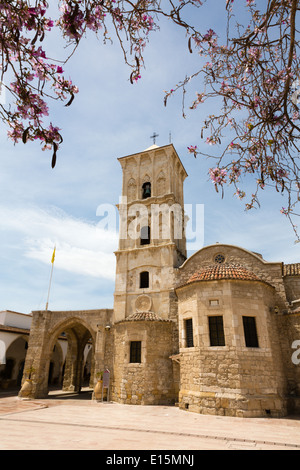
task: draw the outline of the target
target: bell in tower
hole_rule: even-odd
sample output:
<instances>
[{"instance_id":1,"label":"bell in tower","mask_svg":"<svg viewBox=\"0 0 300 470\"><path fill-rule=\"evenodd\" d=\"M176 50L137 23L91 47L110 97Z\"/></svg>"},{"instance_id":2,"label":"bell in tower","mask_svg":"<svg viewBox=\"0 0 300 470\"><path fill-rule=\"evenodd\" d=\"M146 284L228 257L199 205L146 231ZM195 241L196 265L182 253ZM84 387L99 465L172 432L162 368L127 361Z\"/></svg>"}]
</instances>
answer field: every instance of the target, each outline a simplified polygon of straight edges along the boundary
<instances>
[{"instance_id":1,"label":"bell in tower","mask_svg":"<svg viewBox=\"0 0 300 470\"><path fill-rule=\"evenodd\" d=\"M149 182L145 182L142 187L143 191L142 198L145 199L149 197L151 197L151 183Z\"/></svg>"}]
</instances>

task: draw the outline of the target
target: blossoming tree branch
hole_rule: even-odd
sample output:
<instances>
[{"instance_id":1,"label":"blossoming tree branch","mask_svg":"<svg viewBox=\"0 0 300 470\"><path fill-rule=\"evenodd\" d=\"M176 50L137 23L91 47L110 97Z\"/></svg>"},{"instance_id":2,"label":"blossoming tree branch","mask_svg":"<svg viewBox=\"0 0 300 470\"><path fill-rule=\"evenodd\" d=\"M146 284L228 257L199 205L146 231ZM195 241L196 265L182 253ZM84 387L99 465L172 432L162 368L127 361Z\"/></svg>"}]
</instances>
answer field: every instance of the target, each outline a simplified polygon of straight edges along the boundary
<instances>
[{"instance_id":1,"label":"blossoming tree branch","mask_svg":"<svg viewBox=\"0 0 300 470\"><path fill-rule=\"evenodd\" d=\"M286 195L287 204L281 210L290 220L297 235L297 228L292 219L300 197L299 164L299 141L300 135L299 112L300 93L299 52L299 31L297 27L300 0L238 0L219 0L224 9L227 33L225 38L208 26L205 31L199 31L185 19L186 8L202 9L210 3L205 0L88 0L63 0L54 2L58 7L57 18L51 19L47 0L12 0L0 2L1 86L6 88L11 99L0 105L0 116L8 128L8 135L15 143L39 140L43 148L52 150L52 168L56 162L57 152L62 141L61 130L51 122L44 122L49 116L49 99L61 100L66 107L72 104L78 89L65 74L64 68L88 30L103 34L104 41L109 39L113 30L123 52L125 63L130 67L129 78L132 84L139 79L143 63L143 55L150 33L158 29L160 17L166 17L187 32L187 49L195 55L196 72L165 93L165 106L173 94L182 89L185 98L186 89L193 81L198 89L195 100L189 105L192 110L201 109L203 103L213 100L217 102L218 114L205 116L199 137L218 152L202 152L194 143L187 148L195 156L208 156L217 159L208 172L216 190L222 193L226 184L233 185L235 193L240 199L246 199L246 209L259 205L259 191L271 186L276 191ZM53 32L59 30L71 53L62 62L49 58L45 44ZM247 181L250 176L255 182L255 189L248 196L243 186L243 178Z\"/></svg>"},{"instance_id":2,"label":"blossoming tree branch","mask_svg":"<svg viewBox=\"0 0 300 470\"><path fill-rule=\"evenodd\" d=\"M300 99L299 36L299 0L270 0L262 2L251 0L240 2L227 0L225 7L227 11L227 35L225 43L220 43L216 32L211 29L203 36L191 35L194 47L202 57L207 58L203 67L192 76L187 78L166 94L166 101L179 87L184 90L192 78L197 78L197 86L200 82L202 87L197 93L195 101L190 105L191 109L201 109L201 104L213 99L217 100L219 107L219 114L207 116L200 134L207 144L216 148L218 155L208 155L216 159L215 165L208 172L217 192L223 193L225 184L233 185L236 196L247 201L246 210L259 206L259 192L270 187L285 196L286 206L280 210L289 218L296 236L296 242L300 241L295 218L300 216L295 210L300 197L299 162L299 146L300 132L299 111ZM244 3L248 13L248 22L243 28L235 14L235 3ZM250 176L255 183L249 196L243 189L243 180L248 181ZM188 149L195 157L205 153L199 151L197 145L190 145Z\"/></svg>"},{"instance_id":3,"label":"blossoming tree branch","mask_svg":"<svg viewBox=\"0 0 300 470\"><path fill-rule=\"evenodd\" d=\"M0 1L0 10L1 84L11 95L11 103L0 105L0 116L8 127L8 135L15 142L39 139L42 143L44 149L53 149L52 166L55 167L57 151L62 140L60 129L53 124L45 125L44 120L49 114L49 98L64 101L66 106L70 106L78 90L71 80L65 78L63 68L69 58L75 51L88 29L97 33L101 31L105 40L108 36L106 21L110 19L110 25L115 31L124 53L125 60L132 69L130 79L133 84L139 77L139 72L143 59L143 51L150 31L157 27L152 14L160 10L158 1L143 0L133 3L127 0L103 0L99 1L85 0L68 0L58 1L59 15L55 21L48 16L49 6L47 0L28 1L18 0ZM64 39L74 49L62 63L49 58L43 46L45 38L54 28L59 29ZM123 44L125 40L130 43L130 55L134 57L131 63ZM183 3L193 3L193 0L189 0Z\"/></svg>"}]
</instances>

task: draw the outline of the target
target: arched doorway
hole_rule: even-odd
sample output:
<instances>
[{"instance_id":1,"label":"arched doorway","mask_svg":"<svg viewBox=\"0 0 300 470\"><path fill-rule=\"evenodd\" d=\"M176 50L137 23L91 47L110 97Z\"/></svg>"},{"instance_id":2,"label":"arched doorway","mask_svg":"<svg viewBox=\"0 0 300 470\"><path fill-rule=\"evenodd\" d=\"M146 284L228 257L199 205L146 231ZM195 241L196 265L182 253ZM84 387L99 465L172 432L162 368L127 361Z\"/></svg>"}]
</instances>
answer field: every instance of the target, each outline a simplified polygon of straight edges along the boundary
<instances>
[{"instance_id":1,"label":"arched doorway","mask_svg":"<svg viewBox=\"0 0 300 470\"><path fill-rule=\"evenodd\" d=\"M56 391L60 390L79 393L84 385L89 387L90 383L87 380L90 375L94 347L92 335L89 329L78 319L74 319L59 327L52 333L52 339L50 344L54 344L48 366L48 390ZM60 360L56 360L59 354ZM88 356L87 350L91 352Z\"/></svg>"},{"instance_id":2,"label":"arched doorway","mask_svg":"<svg viewBox=\"0 0 300 470\"><path fill-rule=\"evenodd\" d=\"M92 389L96 380L96 372L104 370L106 345L107 338L111 336L107 330L107 325L110 325L113 311L109 309L73 311L40 311L32 312L33 317L22 383L30 376L31 380L30 398L42 398L47 396L50 388L52 394L53 388L67 392L79 393L84 385ZM21 388L18 396L23 397Z\"/></svg>"}]
</instances>

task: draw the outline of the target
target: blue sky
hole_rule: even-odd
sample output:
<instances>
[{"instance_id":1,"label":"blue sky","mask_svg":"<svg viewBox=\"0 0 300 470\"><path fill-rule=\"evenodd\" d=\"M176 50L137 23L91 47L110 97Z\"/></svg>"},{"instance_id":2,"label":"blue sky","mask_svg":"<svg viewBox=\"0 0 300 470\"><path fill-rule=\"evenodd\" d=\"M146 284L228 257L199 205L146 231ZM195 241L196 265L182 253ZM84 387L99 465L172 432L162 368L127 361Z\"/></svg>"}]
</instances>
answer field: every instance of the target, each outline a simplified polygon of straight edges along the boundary
<instances>
[{"instance_id":1,"label":"blue sky","mask_svg":"<svg viewBox=\"0 0 300 470\"><path fill-rule=\"evenodd\" d=\"M153 33L145 54L146 69L142 71L142 80L132 86L129 81L129 70L123 62L122 53L117 44L104 45L90 34L64 69L80 90L71 107L66 108L57 103L51 103L51 121L62 129L64 141L59 151L56 168L51 170L51 152L42 152L38 144L32 143L13 145L7 138L4 123L0 130L0 310L8 309L25 313L45 308L49 282L53 246L57 246L49 306L53 310L69 310L113 307L115 263L114 251L118 246L116 232L103 230L99 224L100 220L96 210L104 204L117 205L121 193L122 173L117 158L144 150L152 144L150 137L154 131L159 134L156 142L159 146L168 144L170 131L173 143L189 175L185 182L185 204L204 204L204 246L217 242L233 244L262 254L267 261L299 262L299 245L295 244L293 231L280 210L284 203L279 195L264 193L261 209L245 212L243 204L233 196L233 188L228 188L223 199L214 191L212 183L208 180L207 171L212 164L204 159L196 159L186 151L189 144L204 146L200 139L200 132L207 108L187 112L186 120L181 115L181 94L173 96L165 108L163 104L164 90L169 90L185 76L197 71L198 59L196 54L189 54L185 34L169 22L163 22L160 33ZM220 10L209 9L206 17L199 16L199 21L208 29L212 23L221 24L224 18L224 0L216 0ZM187 94L187 104L192 100L202 84L193 82ZM57 38L51 46L55 52L60 44Z\"/></svg>"}]
</instances>

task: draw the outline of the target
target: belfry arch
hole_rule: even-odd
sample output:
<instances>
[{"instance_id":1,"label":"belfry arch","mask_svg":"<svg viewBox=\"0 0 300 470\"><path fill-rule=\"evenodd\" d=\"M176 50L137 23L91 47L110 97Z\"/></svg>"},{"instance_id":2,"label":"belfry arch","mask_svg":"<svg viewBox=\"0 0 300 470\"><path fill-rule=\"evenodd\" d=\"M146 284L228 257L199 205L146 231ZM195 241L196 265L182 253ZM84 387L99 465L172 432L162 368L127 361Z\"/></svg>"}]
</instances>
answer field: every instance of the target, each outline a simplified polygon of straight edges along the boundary
<instances>
[{"instance_id":1,"label":"belfry arch","mask_svg":"<svg viewBox=\"0 0 300 470\"><path fill-rule=\"evenodd\" d=\"M43 311L32 312L33 318L23 376L22 383L27 379L31 379L32 390L30 394L30 398L40 398L48 396L49 378L49 371L54 348L60 338L64 353L60 366L59 376L62 389L66 391L79 392L83 384L85 360L90 351L90 375L89 386L93 388L97 373L110 365L105 362L105 344L110 340L109 333L112 311L108 309L100 310L74 311L63 311L59 312ZM22 387L18 396L23 397Z\"/></svg>"}]
</instances>

